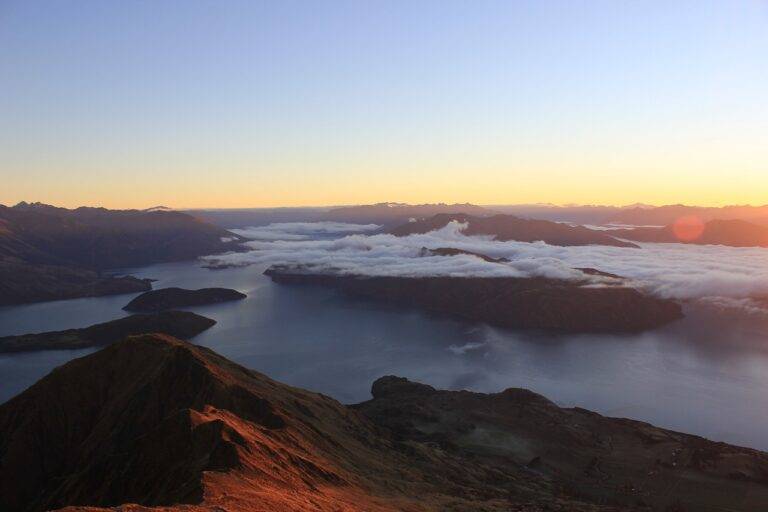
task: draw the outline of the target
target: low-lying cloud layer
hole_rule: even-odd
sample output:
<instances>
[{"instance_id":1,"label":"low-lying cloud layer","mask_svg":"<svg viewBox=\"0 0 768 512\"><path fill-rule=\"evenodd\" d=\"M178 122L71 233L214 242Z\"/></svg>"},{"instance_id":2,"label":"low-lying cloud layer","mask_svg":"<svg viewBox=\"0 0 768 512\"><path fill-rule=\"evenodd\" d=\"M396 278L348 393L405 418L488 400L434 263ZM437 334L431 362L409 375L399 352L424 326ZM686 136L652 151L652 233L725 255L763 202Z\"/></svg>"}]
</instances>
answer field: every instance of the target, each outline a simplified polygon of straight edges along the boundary
<instances>
[{"instance_id":1,"label":"low-lying cloud layer","mask_svg":"<svg viewBox=\"0 0 768 512\"><path fill-rule=\"evenodd\" d=\"M253 240L307 240L321 236L340 235L354 233L364 233L374 231L382 227L375 224L356 224L326 221L328 222L298 222L274 223L266 226L252 227L241 229L232 229L231 231L245 238Z\"/></svg>"},{"instance_id":2,"label":"low-lying cloud layer","mask_svg":"<svg viewBox=\"0 0 768 512\"><path fill-rule=\"evenodd\" d=\"M317 269L328 269L347 274L418 277L435 276L477 277L522 277L541 276L564 279L585 279L585 275L574 268L590 267L629 278L633 284L661 297L681 299L697 299L709 297L745 298L757 294L768 294L768 250L761 248L744 248L674 244L641 244L641 249L600 246L558 247L543 243L499 242L488 237L466 236L461 232L464 226L454 222L442 229L428 233L401 237L384 234L355 234L336 239L313 240L313 233L329 233L327 224L335 223L278 224L252 230L239 230L238 235L262 237L247 244L253 251L222 255L206 258L208 263L228 265L271 264L310 265ZM449 256L423 255L422 247L430 249L449 247L478 253L497 258L508 258L510 263L492 263L470 255ZM596 285L605 284L606 278L590 277ZM267 233L276 238L267 239Z\"/></svg>"}]
</instances>

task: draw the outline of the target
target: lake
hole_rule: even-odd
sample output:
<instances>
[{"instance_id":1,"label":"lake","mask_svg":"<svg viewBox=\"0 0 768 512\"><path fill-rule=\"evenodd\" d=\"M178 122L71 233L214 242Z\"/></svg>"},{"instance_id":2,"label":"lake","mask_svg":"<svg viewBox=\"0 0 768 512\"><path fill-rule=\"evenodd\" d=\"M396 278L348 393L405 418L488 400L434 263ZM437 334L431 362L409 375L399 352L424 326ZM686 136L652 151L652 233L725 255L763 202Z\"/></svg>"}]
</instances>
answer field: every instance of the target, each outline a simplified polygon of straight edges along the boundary
<instances>
[{"instance_id":1,"label":"lake","mask_svg":"<svg viewBox=\"0 0 768 512\"><path fill-rule=\"evenodd\" d=\"M242 301L189 309L215 319L219 324L192 340L242 364L283 382L328 394L345 403L368 400L371 383L382 375L395 374L442 388L497 392L509 387L525 387L544 395L563 406L579 406L612 416L629 417L731 443L768 450L768 353L765 349L766 327L763 321L722 317L688 306L686 319L656 331L627 336L599 335L557 336L511 331L457 321L449 318L347 298L333 290L311 287L276 285L263 275L264 265L211 271L194 261L130 269L135 276L156 278L155 288L174 286L193 288L218 286L234 288L249 295ZM126 315L121 309L134 295L120 295L0 308L0 336L81 327ZM12 397L59 365L93 350L49 351L0 356L0 403Z\"/></svg>"}]
</instances>

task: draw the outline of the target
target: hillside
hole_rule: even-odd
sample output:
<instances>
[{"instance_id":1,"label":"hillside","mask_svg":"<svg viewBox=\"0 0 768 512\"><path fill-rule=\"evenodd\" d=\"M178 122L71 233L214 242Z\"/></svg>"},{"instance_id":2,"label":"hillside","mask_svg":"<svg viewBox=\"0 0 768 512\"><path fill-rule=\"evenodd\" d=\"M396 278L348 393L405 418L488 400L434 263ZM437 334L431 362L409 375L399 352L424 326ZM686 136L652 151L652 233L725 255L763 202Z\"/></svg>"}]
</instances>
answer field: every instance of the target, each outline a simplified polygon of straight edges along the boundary
<instances>
[{"instance_id":1,"label":"hillside","mask_svg":"<svg viewBox=\"0 0 768 512\"><path fill-rule=\"evenodd\" d=\"M604 219L604 222L611 223L644 226L664 226L672 223L679 218L687 216L696 216L704 221L717 220L737 220L746 221L764 226L768 225L768 205L761 206L741 205L718 207L706 207L690 206L677 204L648 208L627 208L613 213Z\"/></svg>"},{"instance_id":2,"label":"hillside","mask_svg":"<svg viewBox=\"0 0 768 512\"><path fill-rule=\"evenodd\" d=\"M688 243L702 245L722 245L736 247L768 247L768 227L740 220L713 220L694 226L683 226L679 227L675 224L671 224L663 228L642 228L615 230L609 232L621 238L642 242L667 243ZM690 234L685 233L692 230Z\"/></svg>"},{"instance_id":3,"label":"hillside","mask_svg":"<svg viewBox=\"0 0 768 512\"><path fill-rule=\"evenodd\" d=\"M0 406L0 509L6 512L35 512L69 506L69 512L133 503L119 510L193 511L415 511L619 512L640 511L762 511L768 502L768 454L661 429L639 422L608 418L580 409L564 409L529 391L515 388L494 395L441 391L397 377L386 377L373 384L373 400L350 408L322 395L285 385L237 365L208 350L163 335L145 335L128 339L62 366L13 399Z\"/></svg>"},{"instance_id":4,"label":"hillside","mask_svg":"<svg viewBox=\"0 0 768 512\"><path fill-rule=\"evenodd\" d=\"M638 247L634 244L619 240L603 232L595 231L579 226L575 226L542 220L525 219L509 215L496 215L485 217L461 214L439 214L425 219L406 223L389 231L396 236L403 236L426 233L441 228L453 221L468 225L462 232L467 235L489 235L500 241L513 241L530 242L543 241L551 245L566 246L601 245L620 247Z\"/></svg>"},{"instance_id":5,"label":"hillside","mask_svg":"<svg viewBox=\"0 0 768 512\"><path fill-rule=\"evenodd\" d=\"M33 263L62 263L97 269L121 268L163 262L184 260L234 249L239 236L180 212L168 211L113 210L83 207L72 210L45 205L21 203L13 207L0 206L0 221L4 229L0 233L0 256L11 256Z\"/></svg>"},{"instance_id":6,"label":"hillside","mask_svg":"<svg viewBox=\"0 0 768 512\"><path fill-rule=\"evenodd\" d=\"M597 287L586 286L586 275L583 282L541 278L522 278L426 277L414 278L410 277L341 275L326 271L316 272L309 268L274 265L265 271L276 283L333 287L347 294L403 307L414 307L471 321L509 328L575 333L606 332L612 333L635 332L656 328L681 318L683 314L680 305L670 300L660 299L619 283ZM579 269L585 274L616 278L593 269Z\"/></svg>"},{"instance_id":7,"label":"hillside","mask_svg":"<svg viewBox=\"0 0 768 512\"><path fill-rule=\"evenodd\" d=\"M445 203L413 205L401 203L378 203L371 205L348 206L330 210L323 216L322 220L366 224L372 223L392 227L402 223L407 222L411 219L421 219L438 214L455 214L460 213L478 216L491 215L492 211L485 208L467 203L461 204L443 204Z\"/></svg>"},{"instance_id":8,"label":"hillside","mask_svg":"<svg viewBox=\"0 0 768 512\"><path fill-rule=\"evenodd\" d=\"M136 314L82 328L0 337L0 353L23 352L27 351L76 349L95 346L104 346L121 340L128 336L149 333L162 333L182 339L189 339L217 324L214 320L191 312L181 311L165 311L155 314Z\"/></svg>"},{"instance_id":9,"label":"hillside","mask_svg":"<svg viewBox=\"0 0 768 512\"><path fill-rule=\"evenodd\" d=\"M72 210L36 203L21 203L13 207L0 206L0 305L145 291L151 288L148 282L128 277L114 278L104 270L183 260L238 249L240 239L237 235L179 212L169 211L109 210L102 208L79 208Z\"/></svg>"}]
</instances>

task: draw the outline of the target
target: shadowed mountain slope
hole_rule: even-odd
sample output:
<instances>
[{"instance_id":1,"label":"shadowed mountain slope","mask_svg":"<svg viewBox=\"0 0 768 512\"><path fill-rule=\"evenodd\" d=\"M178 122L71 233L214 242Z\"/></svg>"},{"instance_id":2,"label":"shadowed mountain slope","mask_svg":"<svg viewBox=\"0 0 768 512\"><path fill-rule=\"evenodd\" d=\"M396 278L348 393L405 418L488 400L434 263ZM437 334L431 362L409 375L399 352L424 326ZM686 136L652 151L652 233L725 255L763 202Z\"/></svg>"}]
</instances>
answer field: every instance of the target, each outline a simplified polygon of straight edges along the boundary
<instances>
[{"instance_id":1,"label":"shadowed mountain slope","mask_svg":"<svg viewBox=\"0 0 768 512\"><path fill-rule=\"evenodd\" d=\"M407 223L392 229L389 233L399 236L406 236L412 234L421 234L443 228L450 222L457 222L468 225L462 232L467 235L484 235L493 236L496 240L530 242L543 241L551 245L566 246L601 245L620 247L638 247L634 244L617 239L604 233L582 227L541 220L524 219L510 215L495 215L487 217L479 217L463 214L440 214L426 219Z\"/></svg>"},{"instance_id":2,"label":"shadowed mountain slope","mask_svg":"<svg viewBox=\"0 0 768 512\"><path fill-rule=\"evenodd\" d=\"M30 263L68 264L95 269L121 268L163 262L184 260L234 249L239 236L180 212L168 211L114 210L83 207L72 210L37 203L33 204L21 203L13 207L0 206L0 221L4 227L0 234L0 256L15 257Z\"/></svg>"},{"instance_id":3,"label":"shadowed mountain slope","mask_svg":"<svg viewBox=\"0 0 768 512\"><path fill-rule=\"evenodd\" d=\"M36 203L21 203L13 207L0 206L0 305L146 291L152 288L148 281L127 277L114 278L103 270L191 259L201 256L238 249L241 239L236 235L182 213L171 211L108 210L103 208L79 208L72 210Z\"/></svg>"},{"instance_id":4,"label":"shadowed mountain slope","mask_svg":"<svg viewBox=\"0 0 768 512\"><path fill-rule=\"evenodd\" d=\"M683 314L680 305L670 300L656 298L631 287L623 286L619 277L592 269L579 269L587 275L600 275L617 283L599 287L584 286L587 281L579 282L542 278L521 278L427 277L360 276L315 272L311 269L286 266L272 266L265 272L277 283L327 286L336 288L348 294L406 307L417 307L425 310L502 327L576 333L601 332L617 333L641 331L658 327L681 318Z\"/></svg>"},{"instance_id":5,"label":"shadowed mountain slope","mask_svg":"<svg viewBox=\"0 0 768 512\"><path fill-rule=\"evenodd\" d=\"M460 213L477 216L489 215L495 212L482 207L468 203L460 204L443 204L445 203L415 205L399 203L380 203L371 205L347 206L330 210L323 215L323 220L366 224L373 223L391 227L407 222L411 219L421 219L438 214L451 214Z\"/></svg>"},{"instance_id":6,"label":"shadowed mountain slope","mask_svg":"<svg viewBox=\"0 0 768 512\"><path fill-rule=\"evenodd\" d=\"M46 301L134 293L151 290L151 280L137 278L130 276L119 276L103 275L96 271L75 266L28 263L14 258L4 258L0 255L0 306Z\"/></svg>"},{"instance_id":7,"label":"shadowed mountain slope","mask_svg":"<svg viewBox=\"0 0 768 512\"><path fill-rule=\"evenodd\" d=\"M472 510L480 503L492 510L509 510L509 484L520 483L520 498L560 501L560 496L553 496L550 484L524 474L510 476L486 466L465 467L462 459L425 446L395 443L386 432L358 412L322 395L286 386L230 362L207 349L159 335L134 337L62 366L17 397L0 406L0 509L6 512L41 511L70 505L113 506L131 502L149 506L189 504L184 510L220 510L235 511ZM595 510L575 501L573 510Z\"/></svg>"},{"instance_id":8,"label":"shadowed mountain slope","mask_svg":"<svg viewBox=\"0 0 768 512\"><path fill-rule=\"evenodd\" d=\"M56 349L75 349L93 346L104 346L121 340L128 336L146 333L161 333L183 339L189 339L215 325L216 321L206 317L185 311L165 311L155 314L138 314L78 329L0 337L0 352L15 352Z\"/></svg>"},{"instance_id":9,"label":"shadowed mountain slope","mask_svg":"<svg viewBox=\"0 0 768 512\"><path fill-rule=\"evenodd\" d=\"M639 422L608 418L580 409L562 409L528 390L511 389L495 395L441 391L392 376L375 382L371 401L350 408L322 395L287 386L230 362L207 349L161 335L132 337L62 366L0 408L0 508L5 512L32 512L71 506L72 511L114 506L123 511L153 510L218 511L452 511L581 512L694 510L698 512L765 510L768 499L768 454L660 429Z\"/></svg>"}]
</instances>

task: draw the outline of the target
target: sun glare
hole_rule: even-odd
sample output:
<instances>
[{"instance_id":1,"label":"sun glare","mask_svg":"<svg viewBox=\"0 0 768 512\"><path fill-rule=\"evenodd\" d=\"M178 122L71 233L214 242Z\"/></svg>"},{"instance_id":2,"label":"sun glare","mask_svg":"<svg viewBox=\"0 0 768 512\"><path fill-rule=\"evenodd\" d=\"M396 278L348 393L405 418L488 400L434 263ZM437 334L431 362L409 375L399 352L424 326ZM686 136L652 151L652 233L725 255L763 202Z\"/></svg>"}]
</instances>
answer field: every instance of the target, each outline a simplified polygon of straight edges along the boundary
<instances>
[{"instance_id":1,"label":"sun glare","mask_svg":"<svg viewBox=\"0 0 768 512\"><path fill-rule=\"evenodd\" d=\"M705 227L705 223L699 216L693 215L689 215L678 218L674 223L672 227L675 237L682 242L691 242L696 240L702 236Z\"/></svg>"}]
</instances>

